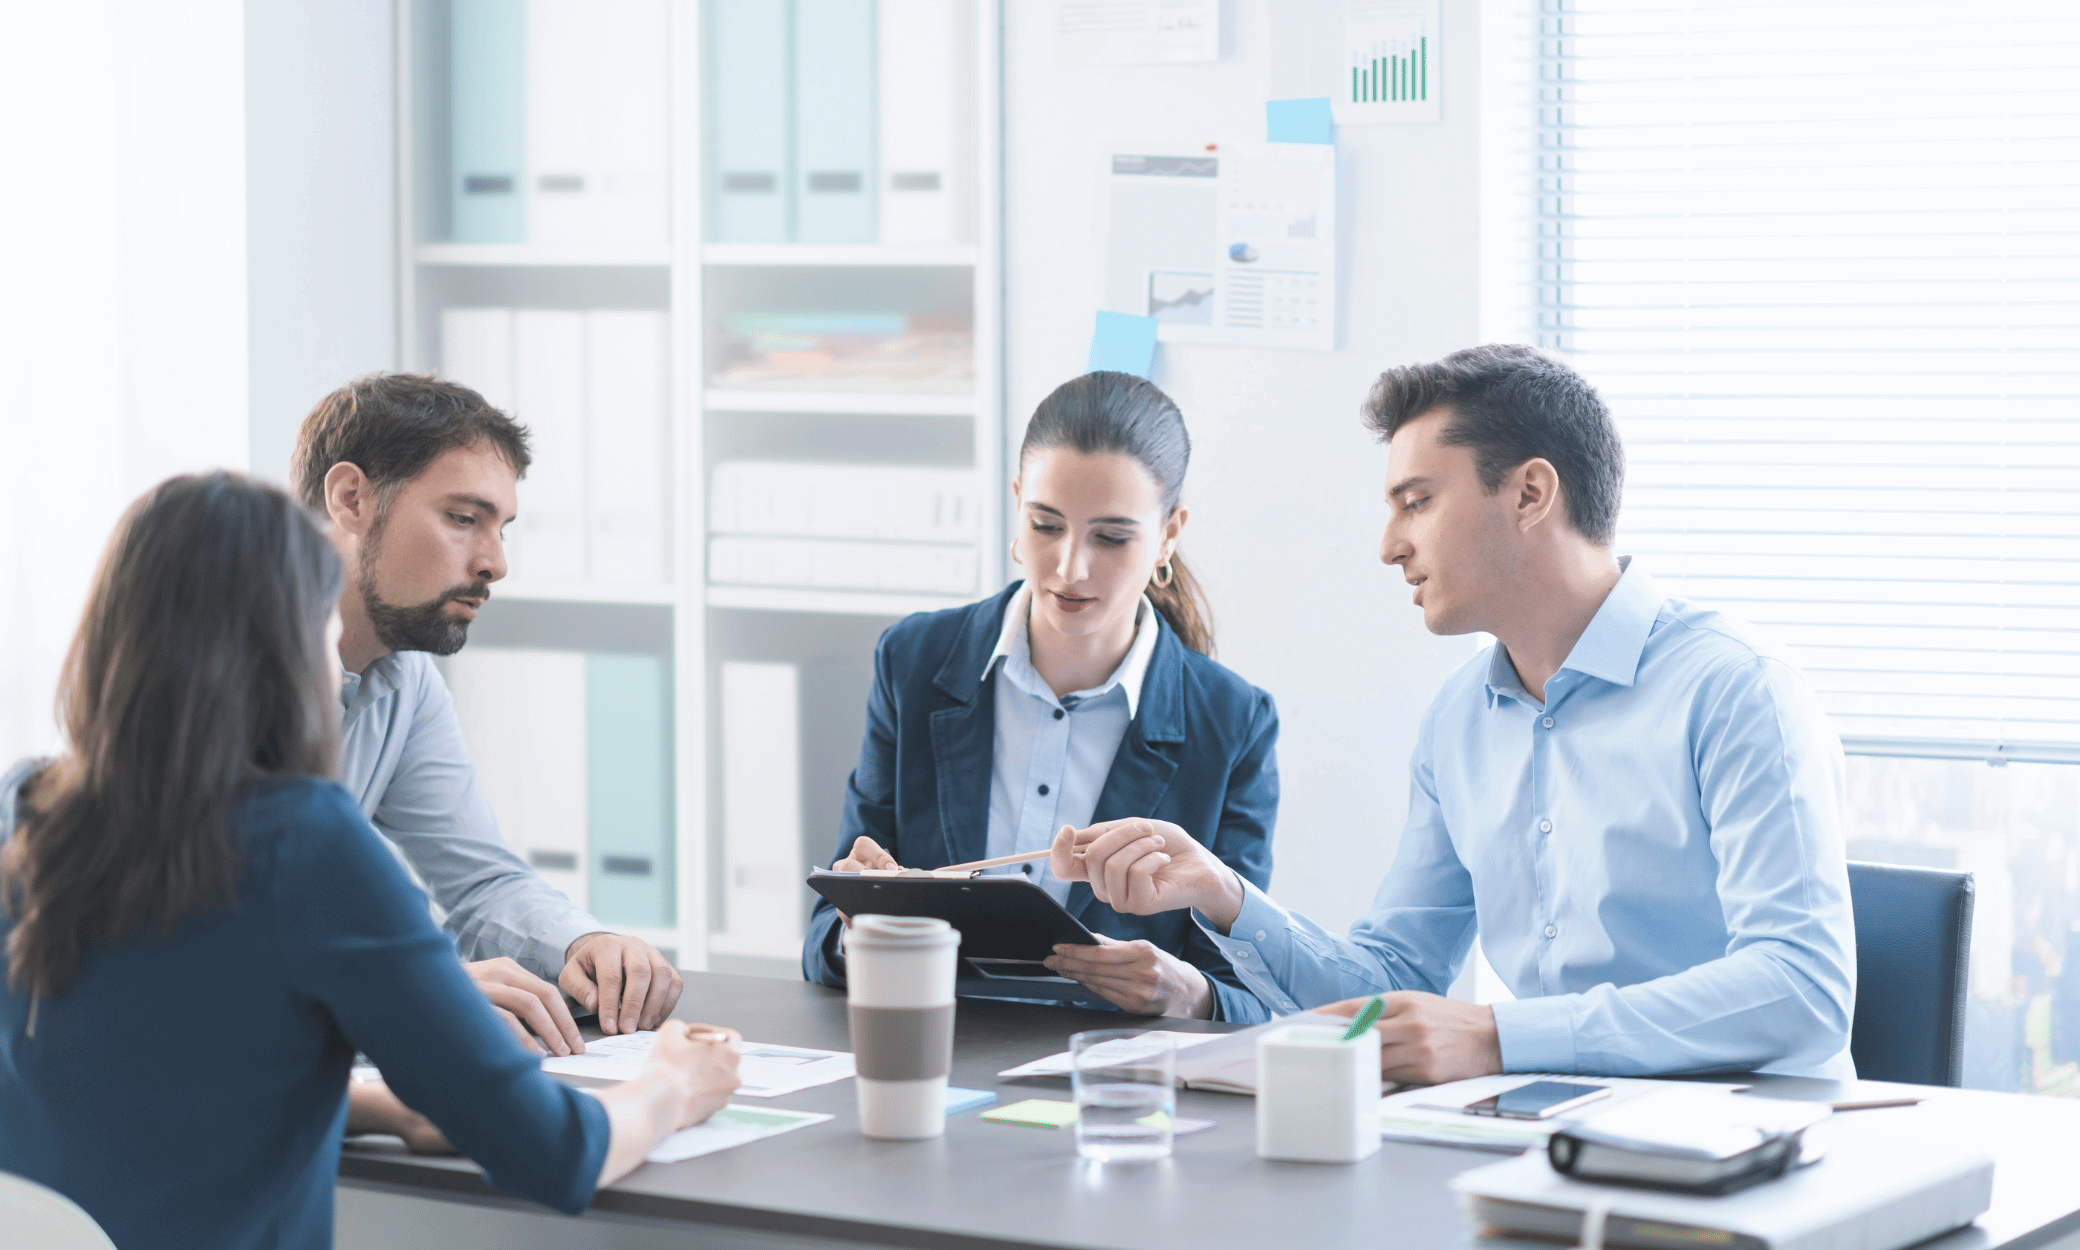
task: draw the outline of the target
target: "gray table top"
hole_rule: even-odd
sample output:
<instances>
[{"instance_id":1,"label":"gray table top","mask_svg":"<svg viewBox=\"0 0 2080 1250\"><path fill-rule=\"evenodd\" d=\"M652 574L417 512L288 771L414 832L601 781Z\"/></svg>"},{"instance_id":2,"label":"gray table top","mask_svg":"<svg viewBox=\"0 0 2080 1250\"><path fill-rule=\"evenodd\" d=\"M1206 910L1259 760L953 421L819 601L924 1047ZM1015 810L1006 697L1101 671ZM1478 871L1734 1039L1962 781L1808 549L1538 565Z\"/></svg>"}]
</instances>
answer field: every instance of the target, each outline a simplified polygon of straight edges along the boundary
<instances>
[{"instance_id":1,"label":"gray table top","mask_svg":"<svg viewBox=\"0 0 2080 1250\"><path fill-rule=\"evenodd\" d=\"M677 1164L647 1164L597 1195L594 1210L604 1214L918 1247L1208 1248L1305 1244L1313 1248L1462 1245L1468 1232L1445 1183L1462 1171L1497 1161L1492 1153L1386 1142L1380 1154L1352 1166L1262 1162L1254 1154L1254 1099L1182 1090L1178 1114L1214 1120L1218 1128L1177 1140L1172 1160L1157 1163L1098 1166L1076 1158L1072 1133L987 1123L974 1110L950 1118L944 1138L912 1143L876 1142L858 1135L852 1082L844 1081L777 1098L746 1103L831 1113L832 1121ZM2022 1250L2080 1234L2080 1107L2061 1100L1861 1082L1846 1083L1755 1077L1758 1093L1831 1099L1915 1092L1929 1098L1919 1109L1855 1112L1861 1115L1935 1117L1997 1158L1994 1206L1976 1225L1929 1244L1945 1250ZM1026 1098L1067 1098L1066 1078L997 1079L996 1072L1065 1048L1071 1032L1133 1023L1110 1013L963 999L959 1006L952 1084L997 1091L1000 1105ZM688 972L678 1017L735 1026L753 1041L850 1050L844 995L818 985L761 978ZM398 1149L356 1147L342 1156L341 1181L465 1202L501 1202L473 1165L459 1159L411 1156ZM1186 1031L1224 1031L1233 1026L1166 1019L1157 1026Z\"/></svg>"}]
</instances>

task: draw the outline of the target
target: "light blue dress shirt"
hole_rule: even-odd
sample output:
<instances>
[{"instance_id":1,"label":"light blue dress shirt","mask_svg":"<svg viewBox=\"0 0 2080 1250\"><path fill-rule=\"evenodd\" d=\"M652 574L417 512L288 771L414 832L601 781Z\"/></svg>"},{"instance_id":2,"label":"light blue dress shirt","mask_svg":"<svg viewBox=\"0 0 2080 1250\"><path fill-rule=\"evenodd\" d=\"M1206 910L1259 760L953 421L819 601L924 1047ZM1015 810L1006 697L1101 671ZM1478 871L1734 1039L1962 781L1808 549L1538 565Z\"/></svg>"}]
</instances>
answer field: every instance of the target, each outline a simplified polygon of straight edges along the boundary
<instances>
[{"instance_id":1,"label":"light blue dress shirt","mask_svg":"<svg viewBox=\"0 0 2080 1250\"><path fill-rule=\"evenodd\" d=\"M1022 587L1007 606L1000 638L981 675L984 681L995 675L993 767L987 838L987 858L1048 849L1061 826L1087 827L1138 704L1142 684L1159 632L1153 608L1144 596L1138 610L1136 633L1125 657L1103 684L1057 698L1032 664L1029 634L1030 589ZM1072 883L1060 881L1043 862L990 870L990 874L1024 874L1058 901L1066 905Z\"/></svg>"},{"instance_id":2,"label":"light blue dress shirt","mask_svg":"<svg viewBox=\"0 0 2080 1250\"><path fill-rule=\"evenodd\" d=\"M1273 1007L1308 1006L1391 989L1446 993L1478 932L1486 957L1519 1000L1493 1006L1505 1070L1630 1074L1749 1070L1835 1078L1854 1076L1847 1043L1854 996L1855 952L1840 813L1842 750L1797 669L1726 616L1665 594L1631 562L1538 702L1524 689L1500 644L1455 671L1426 712L1411 763L1410 810L1398 853L1369 913L1338 938L1250 887L1230 938L1209 931L1251 989Z\"/></svg>"},{"instance_id":3,"label":"light blue dress shirt","mask_svg":"<svg viewBox=\"0 0 2080 1250\"><path fill-rule=\"evenodd\" d=\"M341 696L343 716L339 780L439 907L438 919L453 937L465 962L508 956L553 984L564 968L566 948L579 937L606 928L544 880L503 842L495 816L477 781L447 687L426 652L392 652L370 663L362 674L343 673Z\"/></svg>"}]
</instances>

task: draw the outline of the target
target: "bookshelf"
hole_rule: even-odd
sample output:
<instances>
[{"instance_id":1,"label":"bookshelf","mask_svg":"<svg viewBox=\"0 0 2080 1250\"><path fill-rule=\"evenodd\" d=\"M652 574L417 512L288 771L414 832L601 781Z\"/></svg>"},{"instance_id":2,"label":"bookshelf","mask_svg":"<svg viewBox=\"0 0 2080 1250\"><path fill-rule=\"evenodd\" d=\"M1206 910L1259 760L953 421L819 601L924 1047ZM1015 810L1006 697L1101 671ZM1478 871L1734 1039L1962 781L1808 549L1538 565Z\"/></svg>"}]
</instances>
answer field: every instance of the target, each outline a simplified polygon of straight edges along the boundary
<instances>
[{"instance_id":1,"label":"bookshelf","mask_svg":"<svg viewBox=\"0 0 2080 1250\"><path fill-rule=\"evenodd\" d=\"M471 384L536 430L536 455L509 543L511 574L448 671L473 754L534 761L582 756L584 768L479 767L514 848L610 924L672 950L681 966L795 975L794 919L809 909L801 872L830 853L878 634L903 615L965 604L1002 585L1005 517L1001 366L999 5L990 0L397 0L399 315L402 365ZM780 489L719 511L710 489L720 467L749 465L768 475L801 465L811 485L847 468L849 506ZM873 493L922 473L950 483L960 525L919 534L915 507ZM597 791L599 774L623 777L664 751L664 817ZM785 60L784 100L720 99L719 91L776 91L774 75L745 75L760 56ZM646 673L661 687L661 719L602 695L602 681L641 701ZM842 140L862 156L863 177L825 171ZM770 149L772 173L742 171L753 139ZM935 585L901 585L912 565L932 569ZM713 539L734 555L710 569Z\"/></svg>"}]
</instances>

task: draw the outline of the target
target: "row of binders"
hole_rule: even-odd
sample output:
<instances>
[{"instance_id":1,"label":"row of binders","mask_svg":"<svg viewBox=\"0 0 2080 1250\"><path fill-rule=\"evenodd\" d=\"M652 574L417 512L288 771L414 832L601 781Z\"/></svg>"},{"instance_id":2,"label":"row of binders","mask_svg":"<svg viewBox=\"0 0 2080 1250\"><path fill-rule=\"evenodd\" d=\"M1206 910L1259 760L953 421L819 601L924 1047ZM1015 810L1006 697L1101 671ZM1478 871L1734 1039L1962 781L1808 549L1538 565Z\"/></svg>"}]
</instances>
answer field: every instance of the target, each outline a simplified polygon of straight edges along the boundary
<instances>
[{"instance_id":1,"label":"row of binders","mask_svg":"<svg viewBox=\"0 0 2080 1250\"><path fill-rule=\"evenodd\" d=\"M475 244L663 244L669 240L669 50L667 0L449 0L449 180L452 241Z\"/></svg>"},{"instance_id":2,"label":"row of binders","mask_svg":"<svg viewBox=\"0 0 2080 1250\"><path fill-rule=\"evenodd\" d=\"M552 885L607 924L664 928L674 923L674 817L670 669L664 657L471 646L446 661L446 678L475 768L478 788L498 818L505 840Z\"/></svg>"},{"instance_id":3,"label":"row of binders","mask_svg":"<svg viewBox=\"0 0 2080 1250\"><path fill-rule=\"evenodd\" d=\"M777 242L926 244L960 242L972 236L974 127L969 67L974 33L972 0L709 0L707 30L709 149L707 188L712 240L735 243Z\"/></svg>"},{"instance_id":4,"label":"row of binders","mask_svg":"<svg viewBox=\"0 0 2080 1250\"><path fill-rule=\"evenodd\" d=\"M488 402L522 422L530 431L533 462L519 488L520 508L507 540L511 575L525 584L607 583L653 587L668 583L668 347L666 314L652 311L448 308L441 315L440 375L480 392Z\"/></svg>"},{"instance_id":5,"label":"row of binders","mask_svg":"<svg viewBox=\"0 0 2080 1250\"><path fill-rule=\"evenodd\" d=\"M979 571L980 502L976 475L968 470L730 460L714 467L709 505L709 581L713 584L960 595L976 591Z\"/></svg>"}]
</instances>

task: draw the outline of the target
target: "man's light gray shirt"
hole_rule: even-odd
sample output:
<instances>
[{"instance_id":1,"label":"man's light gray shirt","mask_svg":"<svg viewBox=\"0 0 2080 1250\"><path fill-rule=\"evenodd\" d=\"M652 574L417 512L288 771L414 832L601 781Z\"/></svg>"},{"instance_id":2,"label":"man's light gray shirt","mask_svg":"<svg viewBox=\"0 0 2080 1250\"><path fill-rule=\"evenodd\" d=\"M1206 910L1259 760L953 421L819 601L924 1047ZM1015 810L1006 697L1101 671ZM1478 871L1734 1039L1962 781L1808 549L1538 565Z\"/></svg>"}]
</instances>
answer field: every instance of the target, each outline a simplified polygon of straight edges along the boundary
<instances>
[{"instance_id":1,"label":"man's light gray shirt","mask_svg":"<svg viewBox=\"0 0 2080 1250\"><path fill-rule=\"evenodd\" d=\"M564 951L579 937L605 928L541 878L502 841L494 813L477 782L447 687L427 653L397 651L372 662L362 674L343 673L340 781L357 800L376 829L394 846L445 914L443 922L466 962L508 956L553 983L565 965Z\"/></svg>"}]
</instances>

